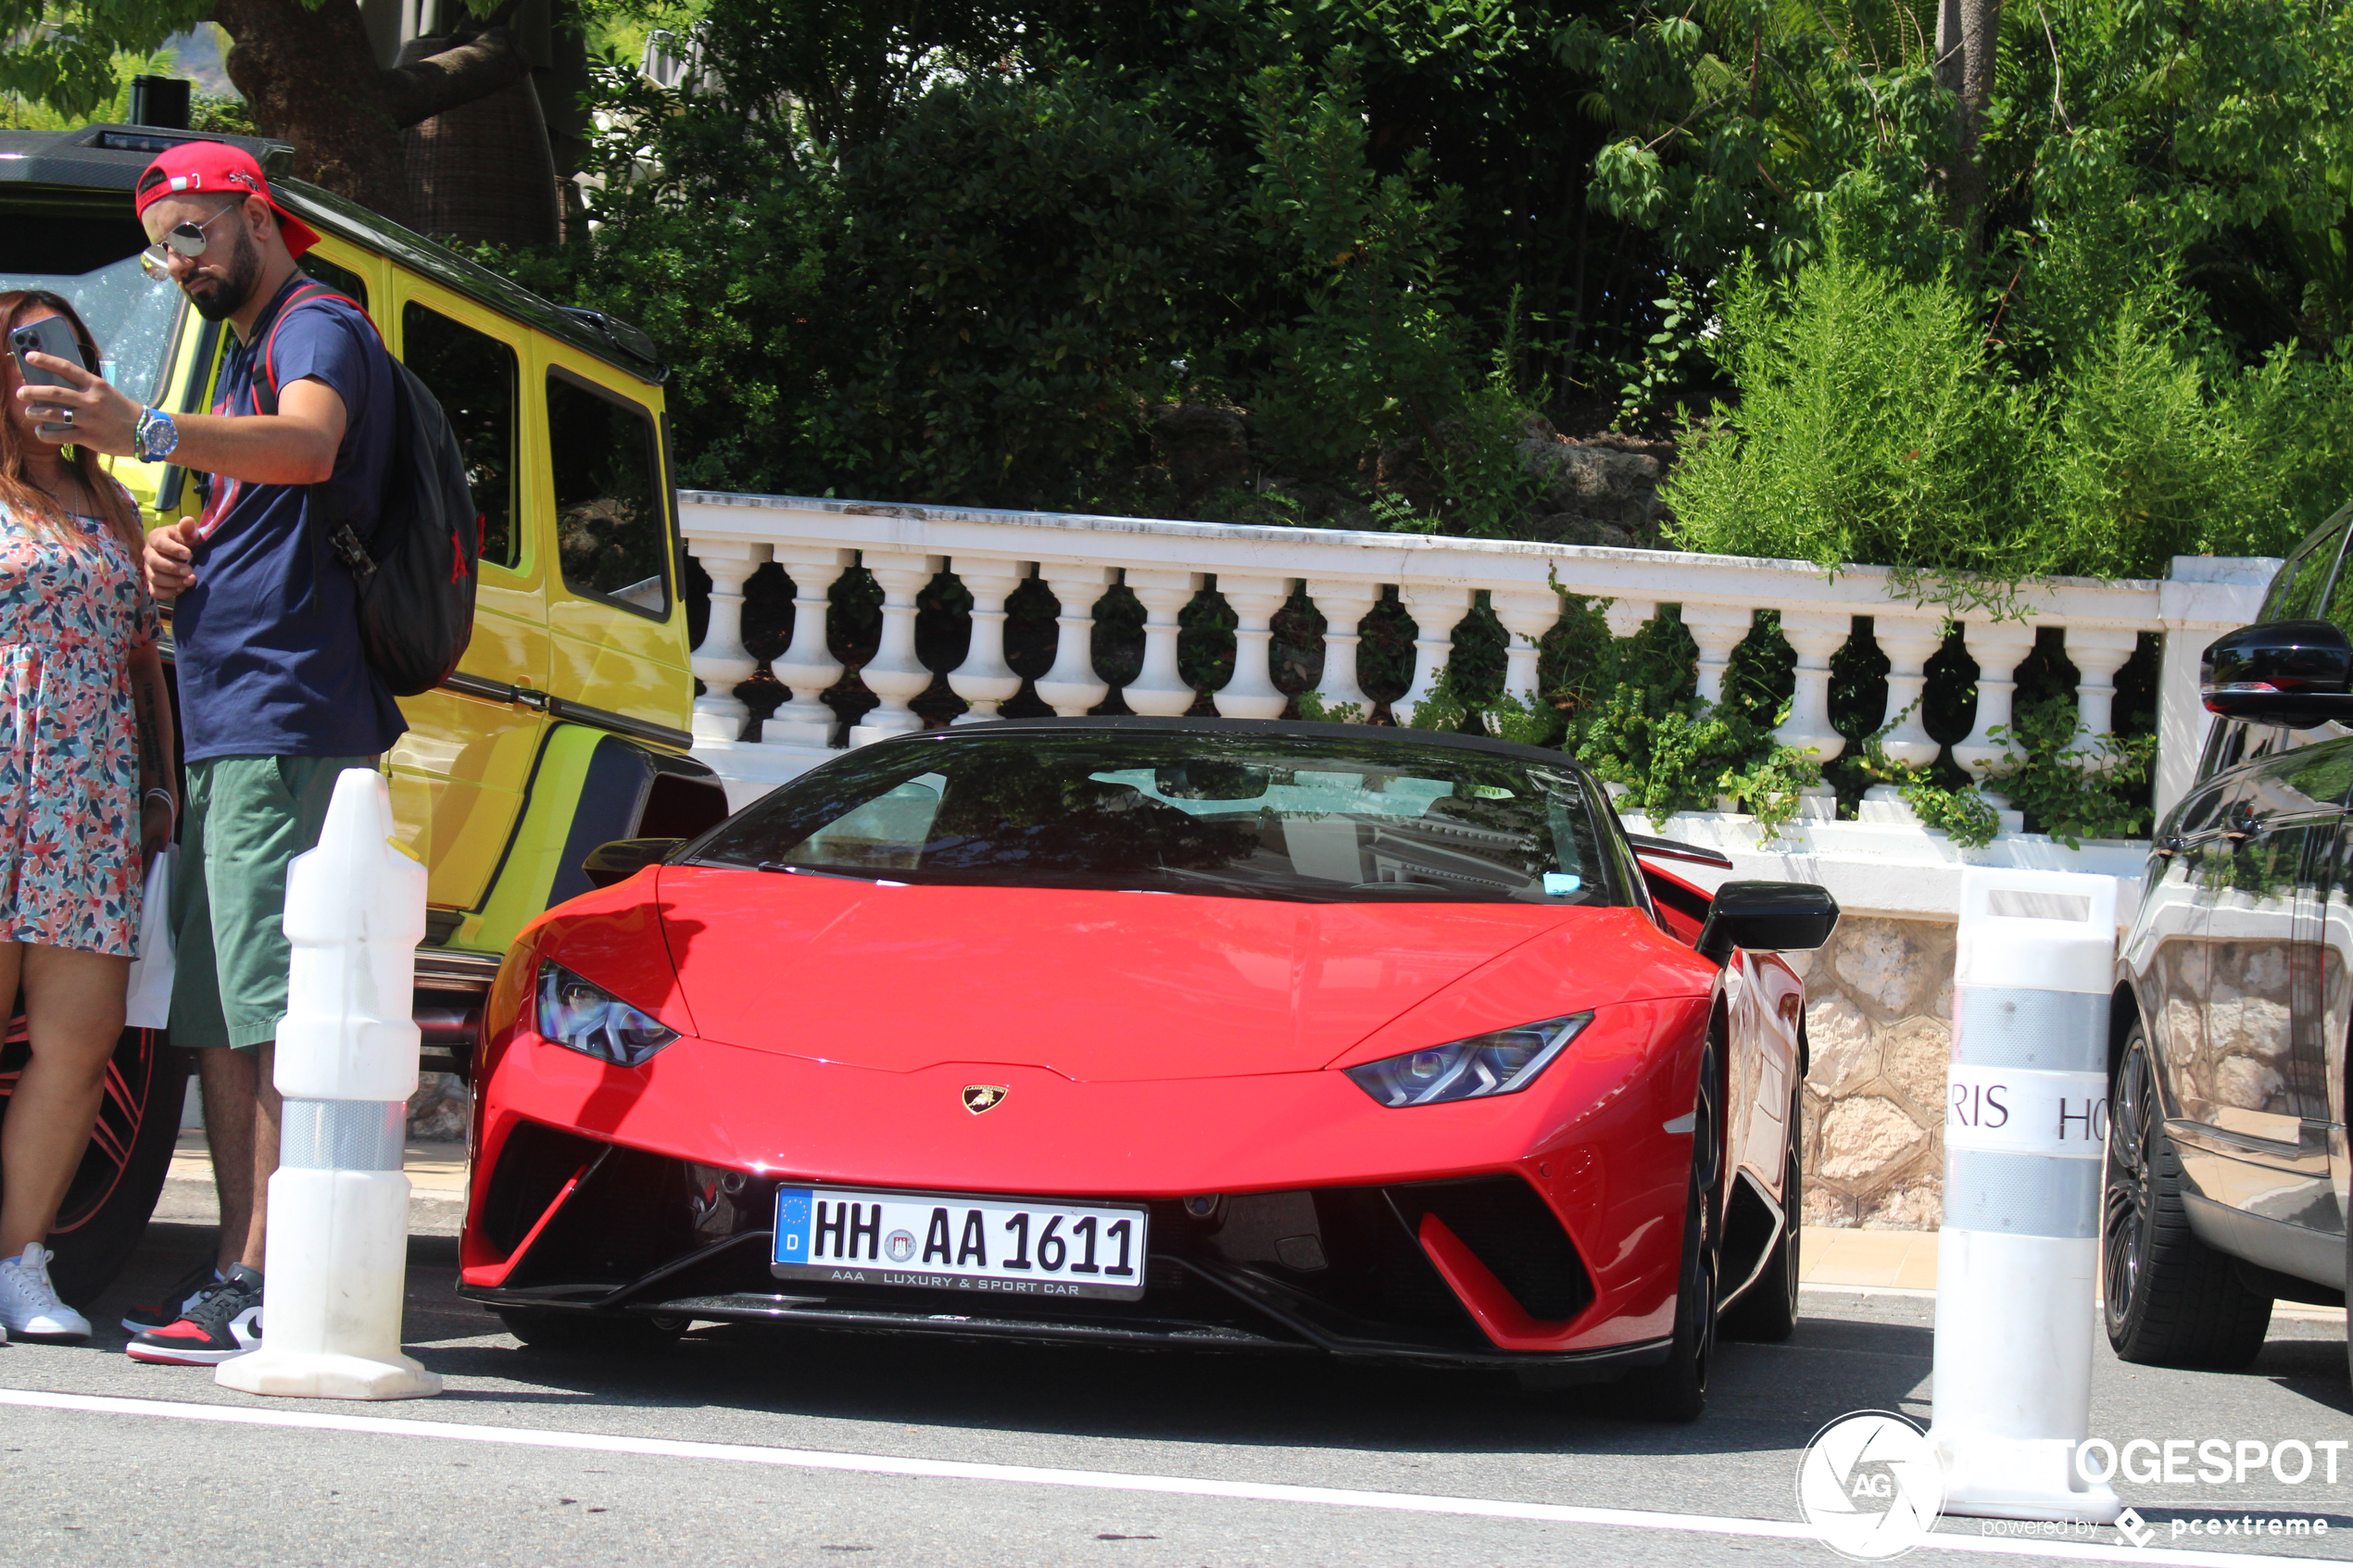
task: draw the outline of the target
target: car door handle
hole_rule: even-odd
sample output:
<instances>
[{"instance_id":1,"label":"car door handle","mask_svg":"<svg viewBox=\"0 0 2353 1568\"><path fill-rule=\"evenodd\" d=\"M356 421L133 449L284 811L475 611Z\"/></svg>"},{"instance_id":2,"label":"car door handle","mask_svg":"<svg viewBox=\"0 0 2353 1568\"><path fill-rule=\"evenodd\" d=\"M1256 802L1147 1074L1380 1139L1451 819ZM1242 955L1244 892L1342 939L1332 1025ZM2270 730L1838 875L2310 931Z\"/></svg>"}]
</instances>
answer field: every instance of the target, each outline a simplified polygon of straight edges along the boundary
<instances>
[{"instance_id":1,"label":"car door handle","mask_svg":"<svg viewBox=\"0 0 2353 1568\"><path fill-rule=\"evenodd\" d=\"M2171 860L2187 847L2188 841L2183 835L2176 834L2161 836L2152 844L2152 852L2158 859Z\"/></svg>"},{"instance_id":2,"label":"car door handle","mask_svg":"<svg viewBox=\"0 0 2353 1568\"><path fill-rule=\"evenodd\" d=\"M2232 817L2221 829L2220 836L2233 844L2243 843L2262 834L2267 830L2267 823L2251 813L2244 813Z\"/></svg>"}]
</instances>

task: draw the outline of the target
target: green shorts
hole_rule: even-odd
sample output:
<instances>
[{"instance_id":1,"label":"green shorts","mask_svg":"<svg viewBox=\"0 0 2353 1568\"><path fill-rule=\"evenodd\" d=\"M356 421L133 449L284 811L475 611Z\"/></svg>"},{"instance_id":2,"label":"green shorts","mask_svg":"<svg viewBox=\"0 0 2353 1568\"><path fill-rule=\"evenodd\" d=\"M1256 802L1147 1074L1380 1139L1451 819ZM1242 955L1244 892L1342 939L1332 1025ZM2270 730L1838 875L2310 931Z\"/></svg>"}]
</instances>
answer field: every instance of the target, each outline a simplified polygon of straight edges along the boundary
<instances>
[{"instance_id":1,"label":"green shorts","mask_svg":"<svg viewBox=\"0 0 2353 1568\"><path fill-rule=\"evenodd\" d=\"M271 1042L286 1010L291 950L283 927L288 863L316 845L338 775L349 768L375 769L374 758L308 758L225 757L188 763L179 859L171 890L175 956L169 1036L178 1047L250 1049Z\"/></svg>"}]
</instances>

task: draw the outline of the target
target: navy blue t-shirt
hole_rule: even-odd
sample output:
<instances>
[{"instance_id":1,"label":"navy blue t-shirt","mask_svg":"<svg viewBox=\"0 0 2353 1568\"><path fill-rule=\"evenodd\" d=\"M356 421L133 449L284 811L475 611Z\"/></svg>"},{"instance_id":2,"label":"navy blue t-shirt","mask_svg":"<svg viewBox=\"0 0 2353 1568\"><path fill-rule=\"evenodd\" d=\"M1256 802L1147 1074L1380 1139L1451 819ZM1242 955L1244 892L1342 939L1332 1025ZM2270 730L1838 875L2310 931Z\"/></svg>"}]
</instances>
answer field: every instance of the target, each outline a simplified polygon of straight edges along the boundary
<instances>
[{"instance_id":1,"label":"navy blue t-shirt","mask_svg":"<svg viewBox=\"0 0 2353 1568\"><path fill-rule=\"evenodd\" d=\"M193 559L198 582L173 605L173 635L186 757L190 761L226 756L357 757L382 754L406 729L397 706L365 658L359 637L354 578L333 551L313 487L255 483L212 476ZM340 395L347 422L328 484L333 515L369 541L380 511L395 437L394 370L366 315L297 273L256 322L250 343L231 345L218 379L214 413L245 415L265 411L257 395L264 346L270 347L279 390L313 377ZM288 311L286 295L307 285L307 296Z\"/></svg>"}]
</instances>

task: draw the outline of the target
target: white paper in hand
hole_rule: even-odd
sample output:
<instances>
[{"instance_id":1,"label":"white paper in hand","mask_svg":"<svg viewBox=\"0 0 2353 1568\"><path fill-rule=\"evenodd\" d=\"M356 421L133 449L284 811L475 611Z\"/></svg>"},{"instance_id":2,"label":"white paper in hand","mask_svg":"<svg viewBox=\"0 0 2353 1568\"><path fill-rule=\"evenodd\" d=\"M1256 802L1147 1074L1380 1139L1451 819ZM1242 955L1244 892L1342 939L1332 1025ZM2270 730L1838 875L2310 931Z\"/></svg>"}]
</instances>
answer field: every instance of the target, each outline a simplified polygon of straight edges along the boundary
<instances>
[{"instance_id":1,"label":"white paper in hand","mask_svg":"<svg viewBox=\"0 0 2353 1568\"><path fill-rule=\"evenodd\" d=\"M143 909L136 955L129 972L125 1026L160 1029L167 1027L175 960L170 906L172 871L179 852L174 845L157 857L148 870L143 892Z\"/></svg>"}]
</instances>

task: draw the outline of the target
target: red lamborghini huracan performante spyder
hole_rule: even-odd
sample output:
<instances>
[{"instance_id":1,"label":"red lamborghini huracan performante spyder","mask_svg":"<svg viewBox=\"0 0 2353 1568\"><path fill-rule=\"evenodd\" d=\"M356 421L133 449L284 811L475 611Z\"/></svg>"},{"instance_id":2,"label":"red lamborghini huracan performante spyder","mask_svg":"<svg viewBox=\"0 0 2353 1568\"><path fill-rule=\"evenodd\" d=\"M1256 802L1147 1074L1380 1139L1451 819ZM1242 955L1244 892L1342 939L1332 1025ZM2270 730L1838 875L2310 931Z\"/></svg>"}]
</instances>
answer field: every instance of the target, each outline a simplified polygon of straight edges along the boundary
<instances>
[{"instance_id":1,"label":"red lamborghini huracan performante spyder","mask_svg":"<svg viewBox=\"0 0 2353 1568\"><path fill-rule=\"evenodd\" d=\"M1645 1411L1697 1415L1717 1330L1784 1337L1796 1311L1803 981L1779 953L1819 947L1838 912L1819 887L1733 882L1710 897L1659 864L1707 854L1626 834L1593 780L1563 754L1475 737L1347 725L1106 718L985 723L867 745L779 788L698 840L609 844L588 861L599 889L548 912L508 955L484 1021L461 1286L528 1345L649 1342L699 1321L751 1321L1145 1347L1313 1350L1369 1361L1511 1368L1533 1386L1629 1378Z\"/></svg>"}]
</instances>

